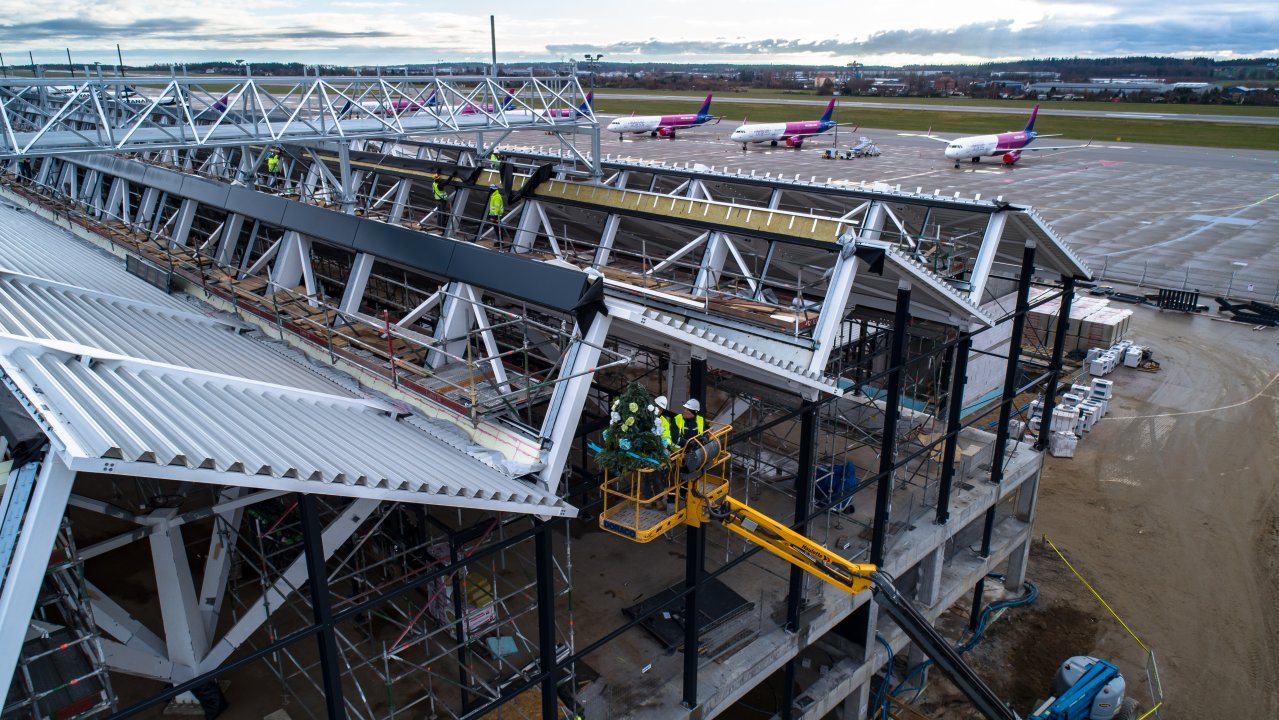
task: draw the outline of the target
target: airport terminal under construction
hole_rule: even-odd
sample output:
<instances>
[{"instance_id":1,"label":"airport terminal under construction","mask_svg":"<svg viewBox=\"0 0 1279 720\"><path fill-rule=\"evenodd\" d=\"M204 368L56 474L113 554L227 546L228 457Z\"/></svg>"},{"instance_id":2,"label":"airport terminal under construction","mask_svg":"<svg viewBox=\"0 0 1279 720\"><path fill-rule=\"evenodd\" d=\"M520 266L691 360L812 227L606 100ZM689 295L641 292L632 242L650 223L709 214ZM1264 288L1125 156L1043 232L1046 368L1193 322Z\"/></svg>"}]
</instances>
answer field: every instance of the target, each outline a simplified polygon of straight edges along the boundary
<instances>
[{"instance_id":1,"label":"airport terminal under construction","mask_svg":"<svg viewBox=\"0 0 1279 720\"><path fill-rule=\"evenodd\" d=\"M0 531L0 675L12 673L4 717L123 717L183 711L239 717L420 718L709 718L734 713L758 687L777 686L779 718L864 718L878 714L894 658L931 659L990 717L1027 717L1037 708L1002 709L936 641L929 626L959 603L978 625L990 601L1022 598L1049 428L1028 432L1032 404L1048 419L1059 402L1075 287L1093 272L1034 208L1005 196L970 197L638 159L601 151L598 125L575 78L363 78L257 82L244 78L127 80L151 103L122 103L123 80L78 78L69 94L52 95L49 81L5 79L0 239L0 348L9 466ZM711 428L693 480L674 469L656 492L601 468L595 457L615 401L633 383L678 405L695 398ZM1150 661L1124 669L1131 694L1149 707L1158 686Z\"/></svg>"}]
</instances>

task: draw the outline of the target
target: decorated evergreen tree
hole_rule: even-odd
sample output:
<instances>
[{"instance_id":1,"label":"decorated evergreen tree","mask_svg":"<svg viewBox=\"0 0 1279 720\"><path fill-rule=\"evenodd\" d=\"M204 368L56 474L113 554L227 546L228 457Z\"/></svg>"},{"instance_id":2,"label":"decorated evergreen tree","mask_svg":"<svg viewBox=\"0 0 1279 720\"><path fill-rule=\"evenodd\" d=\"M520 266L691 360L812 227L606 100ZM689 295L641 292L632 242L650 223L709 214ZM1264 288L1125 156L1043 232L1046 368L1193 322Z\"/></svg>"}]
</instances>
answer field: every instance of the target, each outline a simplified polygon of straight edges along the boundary
<instances>
[{"instance_id":1,"label":"decorated evergreen tree","mask_svg":"<svg viewBox=\"0 0 1279 720\"><path fill-rule=\"evenodd\" d=\"M639 469L656 467L665 457L660 436L655 430L657 422L657 410L647 389L633 381L611 406L610 424L604 434L601 449L596 458L598 464L615 474L621 474Z\"/></svg>"}]
</instances>

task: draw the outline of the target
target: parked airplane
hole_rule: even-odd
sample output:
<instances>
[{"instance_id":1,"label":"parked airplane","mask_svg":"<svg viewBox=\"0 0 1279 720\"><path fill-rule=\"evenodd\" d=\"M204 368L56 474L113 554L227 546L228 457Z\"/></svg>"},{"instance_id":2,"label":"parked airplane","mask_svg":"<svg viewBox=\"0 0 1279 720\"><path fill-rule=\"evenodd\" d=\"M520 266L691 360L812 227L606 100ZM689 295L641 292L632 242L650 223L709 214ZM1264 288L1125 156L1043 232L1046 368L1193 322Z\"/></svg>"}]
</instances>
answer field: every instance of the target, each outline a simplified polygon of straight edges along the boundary
<instances>
[{"instance_id":1,"label":"parked airplane","mask_svg":"<svg viewBox=\"0 0 1279 720\"><path fill-rule=\"evenodd\" d=\"M573 110L566 108L549 108L538 112L542 117L561 118L589 117L593 110L593 90L586 94L585 100L579 107Z\"/></svg>"},{"instance_id":2,"label":"parked airplane","mask_svg":"<svg viewBox=\"0 0 1279 720\"><path fill-rule=\"evenodd\" d=\"M618 133L620 138L625 133L648 133L653 137L659 136L675 138L677 129L699 126L717 117L710 114L712 95L708 94L700 108L696 114L640 116L621 117L614 120L607 126L606 131Z\"/></svg>"},{"instance_id":3,"label":"parked airplane","mask_svg":"<svg viewBox=\"0 0 1279 720\"><path fill-rule=\"evenodd\" d=\"M955 161L955 167L959 169L961 160L969 159L974 163L979 163L982 156L1001 156L1003 165L1012 166L1020 159L1023 152L1074 149L1088 147L1092 141L1079 145L1026 147L1039 137L1053 137L1057 135L1043 135L1036 133L1033 129L1039 108L1038 103L1034 108L1027 124L1022 131L1008 132L991 135L971 136L950 140L929 134L916 136L935 140L947 143L945 156Z\"/></svg>"},{"instance_id":4,"label":"parked airplane","mask_svg":"<svg viewBox=\"0 0 1279 720\"><path fill-rule=\"evenodd\" d=\"M744 124L733 131L730 137L732 141L741 143L745 152L748 143L770 142L772 146L777 146L779 142L784 142L786 146L798 149L802 147L805 138L821 134L837 126L831 119L836 100L832 97L821 119L814 121L771 123L764 123L753 125Z\"/></svg>"},{"instance_id":5,"label":"parked airplane","mask_svg":"<svg viewBox=\"0 0 1279 720\"><path fill-rule=\"evenodd\" d=\"M502 113L502 118L508 122L530 122L537 118L546 119L574 119L580 117L590 117L593 110L593 92L587 94L585 101L576 108L545 108L537 110L529 110L515 104L515 97L510 97L504 105L505 108Z\"/></svg>"}]
</instances>

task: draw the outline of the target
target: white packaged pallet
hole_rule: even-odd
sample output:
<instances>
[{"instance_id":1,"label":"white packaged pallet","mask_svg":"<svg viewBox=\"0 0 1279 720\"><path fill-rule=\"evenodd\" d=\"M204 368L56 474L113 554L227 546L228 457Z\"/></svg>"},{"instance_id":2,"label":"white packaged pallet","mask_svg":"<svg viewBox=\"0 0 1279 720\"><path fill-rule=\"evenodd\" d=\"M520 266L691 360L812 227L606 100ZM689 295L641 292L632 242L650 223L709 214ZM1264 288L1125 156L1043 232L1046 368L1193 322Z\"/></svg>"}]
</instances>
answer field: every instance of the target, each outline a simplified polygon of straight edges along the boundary
<instances>
[{"instance_id":1,"label":"white packaged pallet","mask_svg":"<svg viewBox=\"0 0 1279 720\"><path fill-rule=\"evenodd\" d=\"M1055 457L1074 457L1076 447L1079 439L1072 433L1054 432L1049 436L1049 453Z\"/></svg>"},{"instance_id":2,"label":"white packaged pallet","mask_svg":"<svg viewBox=\"0 0 1279 720\"><path fill-rule=\"evenodd\" d=\"M1075 393L1065 393L1062 397L1062 405L1065 407L1074 407L1079 405L1084 398L1084 396L1073 394Z\"/></svg>"},{"instance_id":3,"label":"white packaged pallet","mask_svg":"<svg viewBox=\"0 0 1279 720\"><path fill-rule=\"evenodd\" d=\"M1131 367L1136 368L1139 364L1143 350L1144 349L1138 346L1133 346L1126 349L1123 358L1123 364L1127 367Z\"/></svg>"},{"instance_id":4,"label":"white packaged pallet","mask_svg":"<svg viewBox=\"0 0 1279 720\"><path fill-rule=\"evenodd\" d=\"M1055 433L1062 432L1073 433L1078 416L1078 410L1073 408L1058 408L1054 410L1052 421L1050 427L1050 432Z\"/></svg>"},{"instance_id":5,"label":"white packaged pallet","mask_svg":"<svg viewBox=\"0 0 1279 720\"><path fill-rule=\"evenodd\" d=\"M1097 378L1092 380L1091 387L1091 397L1099 399L1108 400L1112 397L1114 381Z\"/></svg>"},{"instance_id":6,"label":"white packaged pallet","mask_svg":"<svg viewBox=\"0 0 1279 720\"><path fill-rule=\"evenodd\" d=\"M1068 392L1083 398L1091 397L1091 387L1086 385L1076 384L1071 384Z\"/></svg>"},{"instance_id":7,"label":"white packaged pallet","mask_svg":"<svg viewBox=\"0 0 1279 720\"><path fill-rule=\"evenodd\" d=\"M1026 425L1023 421L1012 417L1009 421L1009 439L1014 440L1020 440L1025 433Z\"/></svg>"},{"instance_id":8,"label":"white packaged pallet","mask_svg":"<svg viewBox=\"0 0 1279 720\"><path fill-rule=\"evenodd\" d=\"M1107 372L1106 365L1101 356L1099 356L1089 363L1089 373L1093 376L1104 376Z\"/></svg>"},{"instance_id":9,"label":"white packaged pallet","mask_svg":"<svg viewBox=\"0 0 1279 720\"><path fill-rule=\"evenodd\" d=\"M1080 407L1080 415L1081 429L1084 434L1090 431L1100 416L1100 407L1093 401L1085 401Z\"/></svg>"},{"instance_id":10,"label":"white packaged pallet","mask_svg":"<svg viewBox=\"0 0 1279 720\"><path fill-rule=\"evenodd\" d=\"M1090 364L1101 355L1105 351L1099 347L1094 347L1088 349L1085 359L1085 362Z\"/></svg>"}]
</instances>

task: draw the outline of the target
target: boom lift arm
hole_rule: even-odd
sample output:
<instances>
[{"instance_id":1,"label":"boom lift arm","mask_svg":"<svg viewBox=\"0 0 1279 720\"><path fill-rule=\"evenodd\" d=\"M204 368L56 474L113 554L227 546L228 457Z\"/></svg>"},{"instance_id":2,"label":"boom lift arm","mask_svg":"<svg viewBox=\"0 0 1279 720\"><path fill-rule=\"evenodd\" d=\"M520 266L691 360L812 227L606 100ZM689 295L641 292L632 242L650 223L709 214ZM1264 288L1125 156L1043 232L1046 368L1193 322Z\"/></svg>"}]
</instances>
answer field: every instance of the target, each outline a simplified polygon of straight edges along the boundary
<instances>
[{"instance_id":1,"label":"boom lift arm","mask_svg":"<svg viewBox=\"0 0 1279 720\"><path fill-rule=\"evenodd\" d=\"M727 466L731 455L727 450L731 426L710 422L708 430L658 462L654 461L641 469L619 474L606 470L602 491L603 507L599 517L600 528L636 542L648 543L681 524L700 526L713 522L852 596L870 589L874 600L988 720L1021 720L963 660L958 652L896 588L892 577L874 565L851 562L780 522L730 496ZM1075 720L1129 717L1118 712L1129 707L1123 700L1124 681L1113 664L1083 655L1067 661L1059 673L1056 695L1033 713L1029 720Z\"/></svg>"},{"instance_id":2,"label":"boom lift arm","mask_svg":"<svg viewBox=\"0 0 1279 720\"><path fill-rule=\"evenodd\" d=\"M686 524L697 526L707 521L715 521L733 533L759 546L816 577L850 594L856 594L870 588L874 599L906 634L969 699L983 715L991 720L1020 720L1020 716L1002 702L994 692L963 660L957 651L897 589L891 576L872 565L850 562L783 524L729 496L713 504L690 494Z\"/></svg>"}]
</instances>

